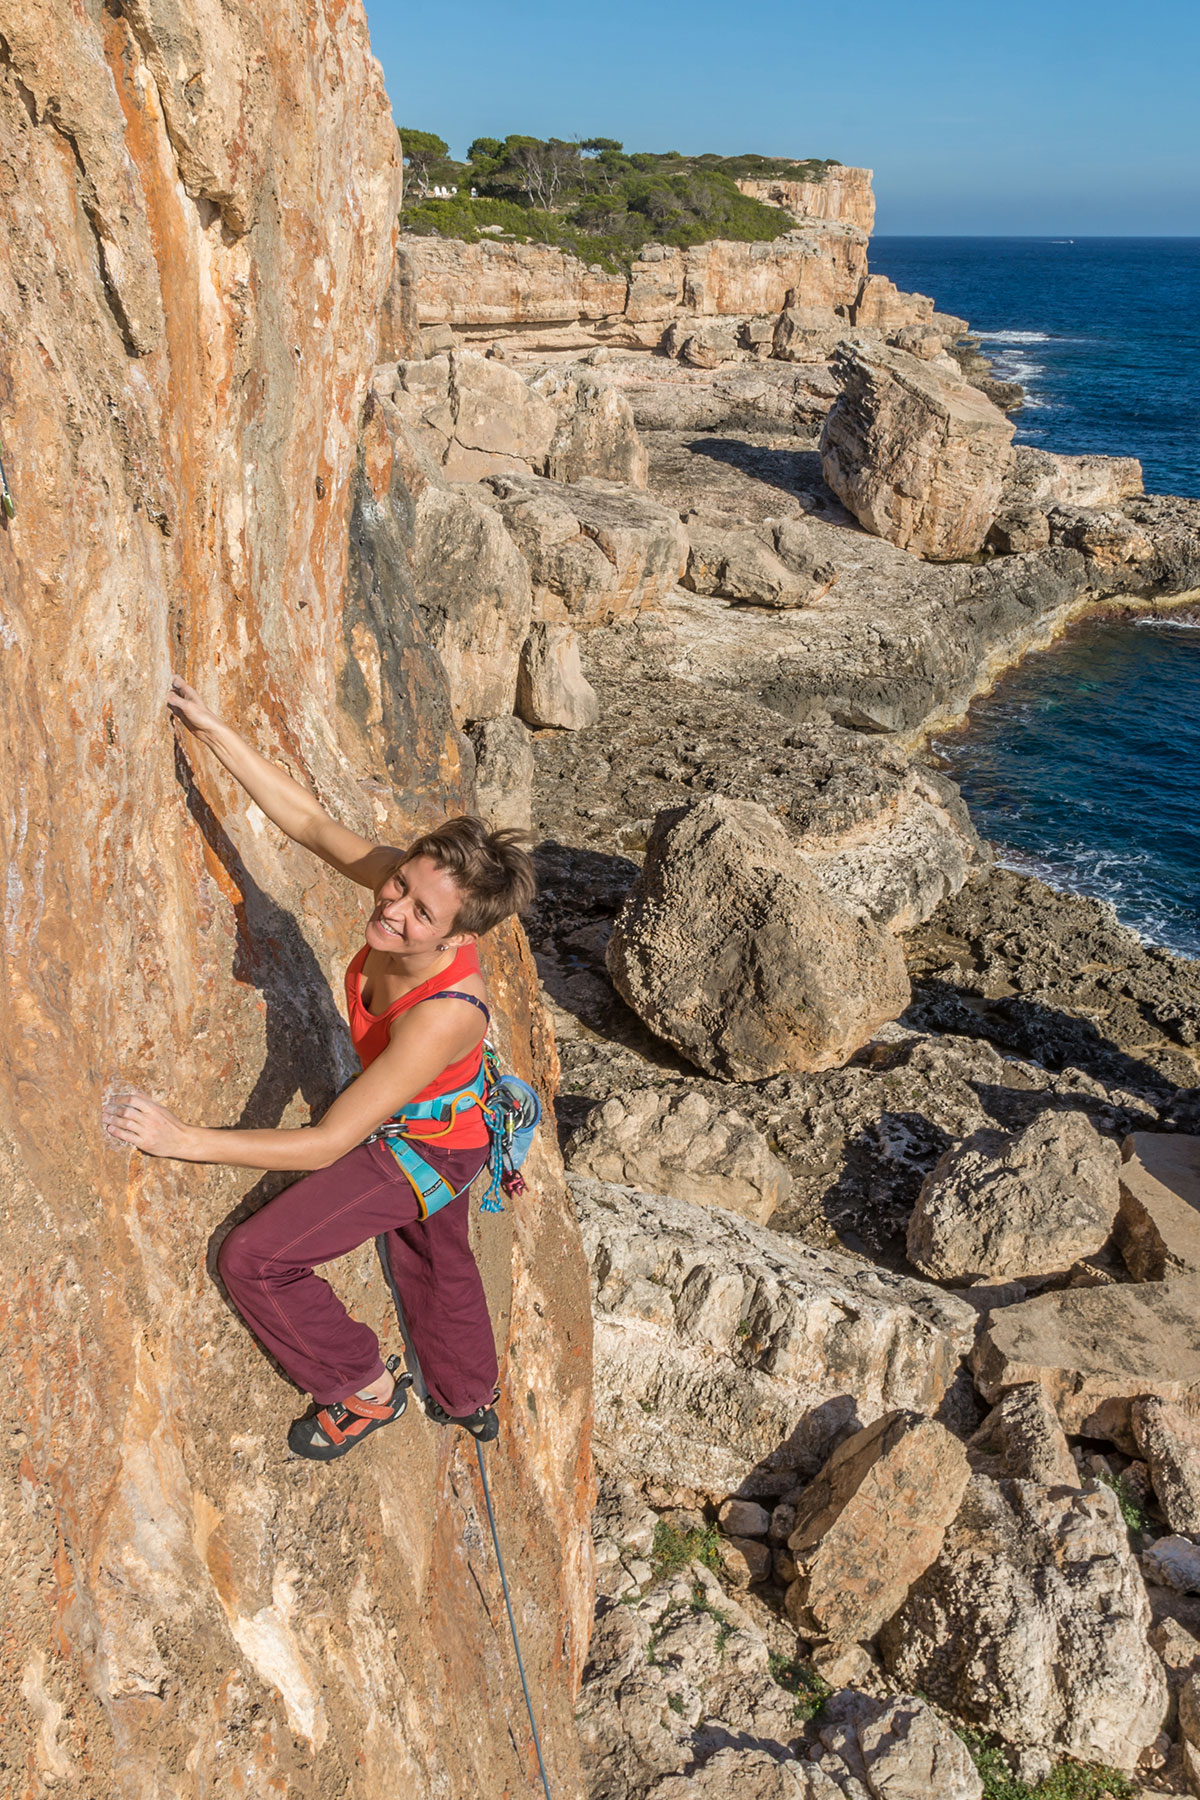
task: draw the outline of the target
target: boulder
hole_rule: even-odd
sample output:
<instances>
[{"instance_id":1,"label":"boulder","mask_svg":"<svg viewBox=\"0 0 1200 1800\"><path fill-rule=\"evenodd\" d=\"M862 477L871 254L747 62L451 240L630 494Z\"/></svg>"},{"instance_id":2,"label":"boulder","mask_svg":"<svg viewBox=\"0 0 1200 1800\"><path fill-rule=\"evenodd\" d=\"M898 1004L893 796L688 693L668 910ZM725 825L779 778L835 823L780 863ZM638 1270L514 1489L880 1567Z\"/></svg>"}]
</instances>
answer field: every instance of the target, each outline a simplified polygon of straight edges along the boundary
<instances>
[{"instance_id":1,"label":"boulder","mask_svg":"<svg viewBox=\"0 0 1200 1800\"><path fill-rule=\"evenodd\" d=\"M1081 1480L1061 1424L1040 1386L1026 1383L1006 1390L971 1438L968 1447L972 1470L987 1475L1033 1481L1048 1487L1080 1487Z\"/></svg>"},{"instance_id":2,"label":"boulder","mask_svg":"<svg viewBox=\"0 0 1200 1800\"><path fill-rule=\"evenodd\" d=\"M1064 1271L1080 1258L1097 1252L1111 1236L1118 1209L1118 1147L1109 1139L1102 1138L1083 1112L1045 1112L1021 1133L983 1129L945 1154L924 1182L907 1230L908 1258L923 1272L940 1280L987 1279L1002 1281Z\"/></svg>"},{"instance_id":3,"label":"boulder","mask_svg":"<svg viewBox=\"0 0 1200 1800\"><path fill-rule=\"evenodd\" d=\"M430 455L448 481L475 481L497 472L543 469L560 421L558 412L514 370L499 362L466 350L455 350L443 355L397 364L391 396L414 440Z\"/></svg>"},{"instance_id":4,"label":"boulder","mask_svg":"<svg viewBox=\"0 0 1200 1800\"><path fill-rule=\"evenodd\" d=\"M832 1696L821 1713L817 1735L824 1752L817 1764L837 1781L837 1773L829 1758L835 1758L874 1800L982 1800L984 1786L965 1744L927 1703L910 1695L884 1699L849 1690Z\"/></svg>"},{"instance_id":5,"label":"boulder","mask_svg":"<svg viewBox=\"0 0 1200 1800\"><path fill-rule=\"evenodd\" d=\"M961 560L980 551L997 514L1005 472L1011 457L1012 422L961 377L893 349L844 345L834 364L843 389L826 420L820 447L823 474L828 485L867 530L930 560Z\"/></svg>"},{"instance_id":6,"label":"boulder","mask_svg":"<svg viewBox=\"0 0 1200 1800\"><path fill-rule=\"evenodd\" d=\"M992 1313L972 1355L977 1384L985 1398L994 1402L1005 1388L1034 1381L1041 1386L1068 1434L1107 1437L1130 1455L1138 1454L1131 1421L1132 1402L1148 1392L1196 1411L1200 1406L1200 1352L1195 1323L1200 1302L1200 1283L1189 1276L1160 1282L1075 1288L1043 1294Z\"/></svg>"},{"instance_id":7,"label":"boulder","mask_svg":"<svg viewBox=\"0 0 1200 1800\"><path fill-rule=\"evenodd\" d=\"M528 729L518 718L509 717L476 722L468 728L476 759L476 810L493 830L507 826L529 831L531 822L532 788L534 770L533 751Z\"/></svg>"},{"instance_id":8,"label":"boulder","mask_svg":"<svg viewBox=\"0 0 1200 1800\"><path fill-rule=\"evenodd\" d=\"M888 277L875 274L865 276L853 312L854 326L871 328L890 335L901 331L907 326L932 323L934 316L934 302L929 296L901 291Z\"/></svg>"},{"instance_id":9,"label":"boulder","mask_svg":"<svg viewBox=\"0 0 1200 1800\"><path fill-rule=\"evenodd\" d=\"M515 699L516 711L526 723L536 728L557 727L576 730L596 724L600 711L599 698L582 673L578 635L570 625L539 623L533 625L521 651Z\"/></svg>"},{"instance_id":10,"label":"boulder","mask_svg":"<svg viewBox=\"0 0 1200 1800\"><path fill-rule=\"evenodd\" d=\"M1147 1580L1182 1594L1200 1594L1200 1545L1181 1535L1170 1535L1155 1540L1142 1554L1141 1562Z\"/></svg>"},{"instance_id":11,"label":"boulder","mask_svg":"<svg viewBox=\"0 0 1200 1800\"><path fill-rule=\"evenodd\" d=\"M1050 526L1046 512L1034 505L1005 506L992 524L987 537L987 547L1002 555L1021 554L1046 549L1050 542Z\"/></svg>"},{"instance_id":12,"label":"boulder","mask_svg":"<svg viewBox=\"0 0 1200 1800\"><path fill-rule=\"evenodd\" d=\"M940 1553L880 1636L883 1655L894 1677L977 1729L996 1734L1015 1749L1133 1769L1142 1750L1154 1743L1166 1714L1168 1695L1161 1665L1147 1641L1150 1607L1114 1493L1104 1487L1087 1493L974 1475Z\"/></svg>"},{"instance_id":13,"label":"boulder","mask_svg":"<svg viewBox=\"0 0 1200 1800\"><path fill-rule=\"evenodd\" d=\"M500 719L512 713L516 694L519 656L530 627L532 592L526 563L492 508L465 489L449 485L423 455L411 445L394 409L384 400L378 410L391 435L394 458L404 472L412 507L411 576L425 629L445 669L455 721Z\"/></svg>"},{"instance_id":14,"label":"boulder","mask_svg":"<svg viewBox=\"0 0 1200 1800\"><path fill-rule=\"evenodd\" d=\"M944 337L942 332L935 324L911 323L900 328L891 340L897 348L924 361L931 361L941 356L944 350Z\"/></svg>"},{"instance_id":15,"label":"boulder","mask_svg":"<svg viewBox=\"0 0 1200 1800\"><path fill-rule=\"evenodd\" d=\"M1087 509L1060 505L1050 513L1049 522L1052 545L1081 552L1109 581L1118 572L1139 564L1153 564L1156 553L1154 543L1143 527L1118 509Z\"/></svg>"},{"instance_id":16,"label":"boulder","mask_svg":"<svg viewBox=\"0 0 1200 1800\"><path fill-rule=\"evenodd\" d=\"M734 1497L724 1502L719 1510L718 1519L722 1532L729 1536L754 1539L765 1538L770 1528L771 1514L759 1503Z\"/></svg>"},{"instance_id":17,"label":"boulder","mask_svg":"<svg viewBox=\"0 0 1200 1800\"><path fill-rule=\"evenodd\" d=\"M1117 506L1143 492L1143 475L1140 463L1135 458L1117 458L1095 455L1070 456L1052 453L1025 445L1017 445L1004 483L1006 501L1037 508L1044 512L1059 506L1102 508Z\"/></svg>"},{"instance_id":18,"label":"boulder","mask_svg":"<svg viewBox=\"0 0 1200 1800\"><path fill-rule=\"evenodd\" d=\"M947 1527L956 1514L970 1474L964 1447L942 1424L911 1412L896 1410L843 1441L798 1501L795 1524L788 1542L798 1573L786 1596L787 1611L801 1634L849 1642L872 1639L902 1603L913 1583L937 1557Z\"/></svg>"},{"instance_id":19,"label":"boulder","mask_svg":"<svg viewBox=\"0 0 1200 1800\"><path fill-rule=\"evenodd\" d=\"M803 524L789 519L774 527L767 523L758 528L724 525L711 517L692 513L684 519L689 541L689 558L681 584L694 592L779 610L807 606L827 593L838 577L834 566L815 555Z\"/></svg>"},{"instance_id":20,"label":"boulder","mask_svg":"<svg viewBox=\"0 0 1200 1800\"><path fill-rule=\"evenodd\" d=\"M643 1088L615 1096L593 1111L571 1137L564 1155L569 1168L579 1174L731 1210L764 1224L791 1191L791 1177L785 1165L771 1151L764 1136L738 1112L715 1104L696 1090L681 1094Z\"/></svg>"},{"instance_id":21,"label":"boulder","mask_svg":"<svg viewBox=\"0 0 1200 1800\"><path fill-rule=\"evenodd\" d=\"M1184 1271L1200 1272L1200 1138L1181 1134L1137 1132L1126 1138L1121 1148L1120 1207L1115 1236L1129 1271L1139 1281L1161 1281L1166 1275Z\"/></svg>"},{"instance_id":22,"label":"boulder","mask_svg":"<svg viewBox=\"0 0 1200 1800\"><path fill-rule=\"evenodd\" d=\"M772 354L777 360L799 363L827 362L847 329L846 322L827 309L802 307L788 307L781 312L775 324L772 341Z\"/></svg>"},{"instance_id":23,"label":"boulder","mask_svg":"<svg viewBox=\"0 0 1200 1800\"><path fill-rule=\"evenodd\" d=\"M694 367L708 369L715 368L735 358L738 348L734 325L722 320L681 320L671 325L663 337L662 348L666 354Z\"/></svg>"},{"instance_id":24,"label":"boulder","mask_svg":"<svg viewBox=\"0 0 1200 1800\"><path fill-rule=\"evenodd\" d=\"M500 477L484 487L528 566L533 588L533 618L542 622L569 621L579 626L597 625L659 605L676 582L686 563L687 541L678 515L628 488L588 478L566 485L532 475Z\"/></svg>"},{"instance_id":25,"label":"boulder","mask_svg":"<svg viewBox=\"0 0 1200 1800\"><path fill-rule=\"evenodd\" d=\"M1134 1401L1131 1410L1132 1430L1140 1452L1145 1461L1156 1498L1173 1532L1200 1537L1200 1420L1156 1396L1148 1394Z\"/></svg>"},{"instance_id":26,"label":"boulder","mask_svg":"<svg viewBox=\"0 0 1200 1800\"><path fill-rule=\"evenodd\" d=\"M572 483L591 476L644 490L649 457L636 427L628 400L619 390L578 365L554 364L528 375L529 389L552 408L557 418L542 470L536 470L557 481Z\"/></svg>"},{"instance_id":27,"label":"boulder","mask_svg":"<svg viewBox=\"0 0 1200 1800\"><path fill-rule=\"evenodd\" d=\"M732 1492L751 1500L784 1495L817 1470L846 1431L898 1409L936 1412L975 1333L972 1309L928 1284L891 1274L719 1211L571 1176L570 1190L592 1276L595 1376L594 1451L601 1471L615 1479L688 1488L721 1504Z\"/></svg>"},{"instance_id":28,"label":"boulder","mask_svg":"<svg viewBox=\"0 0 1200 1800\"><path fill-rule=\"evenodd\" d=\"M607 952L608 967L620 994L648 1025L709 1074L750 1081L789 1070L838 1067L885 1021L899 1016L910 996L902 952L892 935L829 897L777 820L756 804L710 796L685 808L660 814L650 835L645 863L617 918Z\"/></svg>"}]
</instances>

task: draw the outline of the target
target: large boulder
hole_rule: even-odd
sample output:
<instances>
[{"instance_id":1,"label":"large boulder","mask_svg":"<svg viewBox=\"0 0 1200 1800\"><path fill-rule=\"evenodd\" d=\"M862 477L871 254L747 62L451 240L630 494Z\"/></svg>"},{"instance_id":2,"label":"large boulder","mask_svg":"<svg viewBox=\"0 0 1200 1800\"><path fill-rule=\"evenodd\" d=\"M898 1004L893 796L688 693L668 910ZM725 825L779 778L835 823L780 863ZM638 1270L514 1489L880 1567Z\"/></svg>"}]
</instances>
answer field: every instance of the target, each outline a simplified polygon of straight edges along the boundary
<instances>
[{"instance_id":1,"label":"large boulder","mask_svg":"<svg viewBox=\"0 0 1200 1800\"><path fill-rule=\"evenodd\" d=\"M516 699L519 654L529 631L533 602L528 567L494 511L466 488L449 484L428 457L410 439L395 408L384 399L377 411L390 436L392 455L405 480L412 508L410 553L413 584L425 629L445 668L455 722L503 718L511 713ZM374 692L383 674L373 671L372 692L373 710L382 710L382 697Z\"/></svg>"},{"instance_id":2,"label":"large boulder","mask_svg":"<svg viewBox=\"0 0 1200 1800\"><path fill-rule=\"evenodd\" d=\"M441 469L448 481L474 481L497 471L543 469L559 423L559 413L513 369L469 351L457 350L447 354L398 364L393 379L381 384L382 370L375 381L397 407L411 436Z\"/></svg>"},{"instance_id":3,"label":"large boulder","mask_svg":"<svg viewBox=\"0 0 1200 1800\"><path fill-rule=\"evenodd\" d=\"M786 1071L840 1066L883 1022L896 1018L909 1001L908 980L897 939L828 896L778 821L759 805L712 796L685 808L660 814L649 837L645 864L616 921L606 957L617 990L651 1028L709 1074L751 1081Z\"/></svg>"},{"instance_id":4,"label":"large boulder","mask_svg":"<svg viewBox=\"0 0 1200 1800\"><path fill-rule=\"evenodd\" d=\"M568 485L530 475L493 478L480 491L494 505L527 564L533 586L533 617L538 621L598 625L659 605L675 584L686 565L687 540L677 514L626 487L589 478Z\"/></svg>"},{"instance_id":5,"label":"large boulder","mask_svg":"<svg viewBox=\"0 0 1200 1800\"><path fill-rule=\"evenodd\" d=\"M956 1514L970 1474L965 1448L941 1423L909 1412L900 1411L886 1415L842 1442L801 1497L788 1543L798 1572L786 1595L787 1612L804 1636L824 1636L842 1642L871 1639L904 1601L912 1584L938 1556L947 1527Z\"/></svg>"},{"instance_id":6,"label":"large boulder","mask_svg":"<svg viewBox=\"0 0 1200 1800\"><path fill-rule=\"evenodd\" d=\"M731 527L718 517L693 512L684 517L689 543L688 564L680 584L695 592L781 611L807 605L824 596L838 579L835 567L815 553L805 526L795 519L753 527L739 522Z\"/></svg>"},{"instance_id":7,"label":"large boulder","mask_svg":"<svg viewBox=\"0 0 1200 1800\"><path fill-rule=\"evenodd\" d=\"M929 296L902 291L888 278L880 274L867 274L863 280L853 311L854 324L859 327L871 328L887 334L898 333L909 326L932 323L934 316L934 302Z\"/></svg>"},{"instance_id":8,"label":"large boulder","mask_svg":"<svg viewBox=\"0 0 1200 1800\"><path fill-rule=\"evenodd\" d=\"M843 390L827 417L820 446L823 475L829 486L868 531L930 560L961 560L980 551L998 511L1004 476L1011 459L1012 422L944 360L932 364L892 348L845 344L834 363Z\"/></svg>"},{"instance_id":9,"label":"large boulder","mask_svg":"<svg viewBox=\"0 0 1200 1800\"><path fill-rule=\"evenodd\" d=\"M822 1711L817 1729L822 1751L815 1760L819 1769L831 1776L845 1794L859 1796L864 1792L875 1800L981 1800L985 1788L965 1744L924 1700L908 1695L883 1699L848 1689L832 1696ZM836 1765L841 1764L860 1787L851 1787Z\"/></svg>"},{"instance_id":10,"label":"large boulder","mask_svg":"<svg viewBox=\"0 0 1200 1800\"><path fill-rule=\"evenodd\" d=\"M571 626L559 623L535 623L522 648L517 678L515 704L520 718L535 728L553 727L576 730L595 724L600 712L599 698L582 672L578 635Z\"/></svg>"},{"instance_id":11,"label":"large boulder","mask_svg":"<svg viewBox=\"0 0 1200 1800\"><path fill-rule=\"evenodd\" d=\"M1078 1486L1080 1479L1063 1428L1041 1387L1031 1382L1006 1389L970 1440L968 1447L972 1469L981 1473L1037 1482L1045 1486Z\"/></svg>"},{"instance_id":12,"label":"large boulder","mask_svg":"<svg viewBox=\"0 0 1200 1800\"><path fill-rule=\"evenodd\" d=\"M845 1432L897 1409L936 1413L976 1331L976 1314L966 1303L926 1283L897 1276L716 1209L572 1176L570 1189L593 1282L596 1461L613 1478L687 1488L717 1501L787 1493L821 1466Z\"/></svg>"},{"instance_id":13,"label":"large boulder","mask_svg":"<svg viewBox=\"0 0 1200 1800\"><path fill-rule=\"evenodd\" d=\"M1075 1261L1100 1249L1111 1235L1118 1211L1118 1151L1114 1142L1101 1137L1083 1112L1045 1112L1021 1133L983 1130L947 1152L925 1180L907 1230L908 1257L922 1272L939 1279L1000 1281L1067 1270Z\"/></svg>"},{"instance_id":14,"label":"large boulder","mask_svg":"<svg viewBox=\"0 0 1200 1800\"><path fill-rule=\"evenodd\" d=\"M1194 1416L1152 1394L1137 1398L1131 1409L1132 1429L1141 1455L1145 1461L1156 1498L1173 1532L1200 1537L1200 1421Z\"/></svg>"},{"instance_id":15,"label":"large boulder","mask_svg":"<svg viewBox=\"0 0 1200 1800\"><path fill-rule=\"evenodd\" d=\"M628 400L620 391L579 365L551 365L528 376L530 391L548 403L558 417L542 469L535 471L561 482L576 482L589 476L645 489L648 464L647 451L639 435Z\"/></svg>"},{"instance_id":16,"label":"large boulder","mask_svg":"<svg viewBox=\"0 0 1200 1800\"><path fill-rule=\"evenodd\" d=\"M1200 1138L1184 1134L1137 1132L1127 1137L1121 1148L1120 1205L1116 1237L1129 1271L1138 1281L1159 1281L1169 1274L1200 1271Z\"/></svg>"},{"instance_id":17,"label":"large boulder","mask_svg":"<svg viewBox=\"0 0 1200 1800\"><path fill-rule=\"evenodd\" d=\"M698 1091L674 1094L651 1088L615 1096L593 1111L573 1135L566 1150L566 1164L574 1173L736 1211L763 1225L791 1190L791 1177L785 1165L771 1151L764 1136L737 1111L715 1105Z\"/></svg>"},{"instance_id":18,"label":"large boulder","mask_svg":"<svg viewBox=\"0 0 1200 1800\"><path fill-rule=\"evenodd\" d=\"M528 831L531 826L532 790L534 767L533 750L529 731L518 718L508 717L476 722L468 729L476 760L476 810L492 829L510 827Z\"/></svg>"},{"instance_id":19,"label":"large boulder","mask_svg":"<svg viewBox=\"0 0 1200 1800\"><path fill-rule=\"evenodd\" d=\"M1024 445L1014 446L1013 459L1004 482L1005 506L1030 505L1044 512L1057 505L1090 508L1112 507L1143 493L1143 471L1137 459L1091 455L1074 456L1054 453Z\"/></svg>"},{"instance_id":20,"label":"large boulder","mask_svg":"<svg viewBox=\"0 0 1200 1800\"><path fill-rule=\"evenodd\" d=\"M1050 1292L992 1312L972 1356L977 1383L985 1398L994 1402L1005 1388L1033 1381L1040 1385L1068 1433L1108 1438L1132 1455L1138 1454L1131 1422L1131 1405L1142 1394L1156 1394L1193 1412L1200 1412L1200 1344L1195 1333L1200 1284L1193 1276L1133 1285L1103 1285Z\"/></svg>"},{"instance_id":21,"label":"large boulder","mask_svg":"<svg viewBox=\"0 0 1200 1800\"><path fill-rule=\"evenodd\" d=\"M1167 1688L1161 1665L1149 1644L1150 1607L1115 1494L1104 1488L1088 1493L975 1475L947 1535L941 1552L881 1634L885 1659L895 1678L975 1727L996 1734L1018 1750L1132 1769L1143 1749L1154 1743L1167 1711Z\"/></svg>"}]
</instances>

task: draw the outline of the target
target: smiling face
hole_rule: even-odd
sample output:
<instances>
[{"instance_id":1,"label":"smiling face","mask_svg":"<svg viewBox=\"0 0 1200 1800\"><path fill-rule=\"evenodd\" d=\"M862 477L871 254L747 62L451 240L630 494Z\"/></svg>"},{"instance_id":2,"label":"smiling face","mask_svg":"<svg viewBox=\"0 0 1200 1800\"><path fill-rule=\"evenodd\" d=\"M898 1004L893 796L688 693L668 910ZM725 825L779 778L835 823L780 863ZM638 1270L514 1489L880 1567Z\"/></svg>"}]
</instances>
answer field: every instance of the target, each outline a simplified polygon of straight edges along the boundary
<instances>
[{"instance_id":1,"label":"smiling face","mask_svg":"<svg viewBox=\"0 0 1200 1800\"><path fill-rule=\"evenodd\" d=\"M454 923L463 895L451 876L430 857L418 856L401 865L380 887L365 936L370 949L407 957L435 955L441 947L457 948L473 934L454 931Z\"/></svg>"}]
</instances>

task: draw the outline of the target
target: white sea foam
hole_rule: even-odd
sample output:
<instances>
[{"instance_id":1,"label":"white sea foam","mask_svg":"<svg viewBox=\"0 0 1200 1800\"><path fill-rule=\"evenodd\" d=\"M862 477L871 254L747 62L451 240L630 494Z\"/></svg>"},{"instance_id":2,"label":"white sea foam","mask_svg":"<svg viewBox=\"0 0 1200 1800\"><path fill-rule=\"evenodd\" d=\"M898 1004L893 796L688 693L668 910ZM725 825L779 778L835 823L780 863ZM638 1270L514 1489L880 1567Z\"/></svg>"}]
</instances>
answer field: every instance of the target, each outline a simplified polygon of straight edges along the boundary
<instances>
[{"instance_id":1,"label":"white sea foam","mask_svg":"<svg viewBox=\"0 0 1200 1800\"><path fill-rule=\"evenodd\" d=\"M1040 343L1055 341L1052 334L1034 331L1011 330L989 331L978 329L975 333L982 341L1018 345Z\"/></svg>"},{"instance_id":2,"label":"white sea foam","mask_svg":"<svg viewBox=\"0 0 1200 1800\"><path fill-rule=\"evenodd\" d=\"M1135 620L1136 626L1143 629L1164 629L1178 631L1200 631L1200 618L1190 617L1175 618L1158 616L1156 617L1141 617Z\"/></svg>"}]
</instances>

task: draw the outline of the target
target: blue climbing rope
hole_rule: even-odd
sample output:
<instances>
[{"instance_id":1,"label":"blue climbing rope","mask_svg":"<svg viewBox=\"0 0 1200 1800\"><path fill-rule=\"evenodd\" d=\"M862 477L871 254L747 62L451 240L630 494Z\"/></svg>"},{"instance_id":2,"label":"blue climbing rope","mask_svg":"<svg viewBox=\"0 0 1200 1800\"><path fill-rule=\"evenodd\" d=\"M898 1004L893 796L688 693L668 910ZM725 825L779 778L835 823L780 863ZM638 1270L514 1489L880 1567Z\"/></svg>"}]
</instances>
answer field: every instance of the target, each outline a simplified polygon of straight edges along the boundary
<instances>
[{"instance_id":1,"label":"blue climbing rope","mask_svg":"<svg viewBox=\"0 0 1200 1800\"><path fill-rule=\"evenodd\" d=\"M481 1442L476 1438L476 1448L486 1507L502 1585L518 1666L531 1726L540 1775L547 1800L552 1800L544 1764L530 1695L522 1660L512 1606L495 1521L489 1486L487 1479Z\"/></svg>"}]
</instances>

